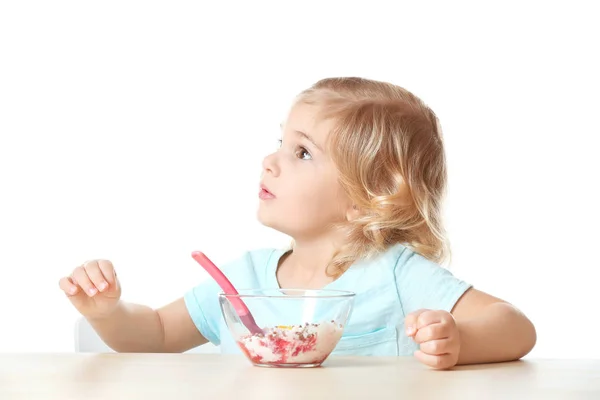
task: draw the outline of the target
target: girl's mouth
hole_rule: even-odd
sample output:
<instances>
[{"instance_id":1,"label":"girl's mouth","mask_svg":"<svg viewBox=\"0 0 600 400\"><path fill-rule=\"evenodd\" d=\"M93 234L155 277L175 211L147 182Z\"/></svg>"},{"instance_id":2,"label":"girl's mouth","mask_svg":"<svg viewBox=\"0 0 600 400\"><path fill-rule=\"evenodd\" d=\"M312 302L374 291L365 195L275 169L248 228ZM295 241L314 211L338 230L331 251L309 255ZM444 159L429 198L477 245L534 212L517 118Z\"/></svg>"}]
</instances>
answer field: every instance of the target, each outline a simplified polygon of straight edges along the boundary
<instances>
[{"instance_id":1,"label":"girl's mouth","mask_svg":"<svg viewBox=\"0 0 600 400\"><path fill-rule=\"evenodd\" d=\"M259 197L261 200L265 200L274 199L275 197L275 195L270 192L265 186L261 184L259 192Z\"/></svg>"}]
</instances>

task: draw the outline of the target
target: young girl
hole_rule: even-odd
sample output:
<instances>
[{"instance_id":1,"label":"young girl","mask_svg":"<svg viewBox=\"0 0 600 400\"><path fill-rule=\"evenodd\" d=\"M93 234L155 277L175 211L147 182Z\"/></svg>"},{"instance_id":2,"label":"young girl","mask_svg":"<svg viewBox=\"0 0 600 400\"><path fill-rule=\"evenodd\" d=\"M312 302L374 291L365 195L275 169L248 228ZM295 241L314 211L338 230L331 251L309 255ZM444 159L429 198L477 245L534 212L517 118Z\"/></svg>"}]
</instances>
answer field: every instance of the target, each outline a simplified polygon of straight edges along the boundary
<instances>
[{"instance_id":1,"label":"young girl","mask_svg":"<svg viewBox=\"0 0 600 400\"><path fill-rule=\"evenodd\" d=\"M502 300L477 290L455 277L440 265L448 256L441 213L447 178L442 136L435 114L418 98L403 88L387 83L358 78L333 78L319 81L297 97L282 128L281 147L264 159L260 185L258 217L263 224L291 236L294 242L290 250L264 249L250 252L222 268L235 286L261 288L288 287L343 289L356 292L354 308L339 347L333 354L380 355L414 355L420 362L435 368L444 369L460 364L517 360L533 349L536 339L535 327L517 308ZM112 349L123 352L182 352L210 341L226 352L239 351L224 325L218 303L219 287L210 279L193 288L181 298L157 310L121 301L121 289L112 264L104 259L86 262L60 281L60 287L78 310Z\"/></svg>"}]
</instances>

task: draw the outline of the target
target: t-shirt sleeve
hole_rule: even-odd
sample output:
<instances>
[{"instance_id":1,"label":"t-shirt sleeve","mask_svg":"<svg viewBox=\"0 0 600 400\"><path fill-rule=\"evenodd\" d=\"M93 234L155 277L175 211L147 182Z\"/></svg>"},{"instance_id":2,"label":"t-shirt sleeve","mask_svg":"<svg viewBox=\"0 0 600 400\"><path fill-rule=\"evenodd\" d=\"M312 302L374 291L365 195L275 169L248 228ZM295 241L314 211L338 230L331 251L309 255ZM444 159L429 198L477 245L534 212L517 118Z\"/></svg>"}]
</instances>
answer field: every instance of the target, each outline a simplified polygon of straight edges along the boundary
<instances>
[{"instance_id":1,"label":"t-shirt sleeve","mask_svg":"<svg viewBox=\"0 0 600 400\"><path fill-rule=\"evenodd\" d=\"M221 341L220 334L220 324L222 319L222 315L218 297L222 290L214 280L207 274L207 278L184 294L184 300L189 314L196 327L203 336L214 345L220 345ZM236 288L245 287L253 284L252 280L253 270L252 259L249 253L242 256L219 267Z\"/></svg>"},{"instance_id":2,"label":"t-shirt sleeve","mask_svg":"<svg viewBox=\"0 0 600 400\"><path fill-rule=\"evenodd\" d=\"M220 333L218 316L220 309L218 298L218 294L221 290L211 278L207 277L208 278L184 294L184 300L189 314L198 331L209 341L215 345L220 345Z\"/></svg>"},{"instance_id":3,"label":"t-shirt sleeve","mask_svg":"<svg viewBox=\"0 0 600 400\"><path fill-rule=\"evenodd\" d=\"M395 267L395 279L403 311L405 315L420 309L442 310L450 312L459 299L472 285L454 276L449 270L434 262L407 248L400 256Z\"/></svg>"}]
</instances>

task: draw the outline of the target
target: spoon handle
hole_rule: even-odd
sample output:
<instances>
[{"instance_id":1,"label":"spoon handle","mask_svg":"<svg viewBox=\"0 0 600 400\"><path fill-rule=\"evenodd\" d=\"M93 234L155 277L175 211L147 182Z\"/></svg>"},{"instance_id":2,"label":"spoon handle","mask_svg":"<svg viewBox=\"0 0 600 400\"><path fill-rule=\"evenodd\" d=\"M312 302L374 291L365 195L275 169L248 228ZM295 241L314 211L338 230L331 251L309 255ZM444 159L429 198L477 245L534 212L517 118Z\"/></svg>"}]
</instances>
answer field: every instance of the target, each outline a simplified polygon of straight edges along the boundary
<instances>
[{"instance_id":1,"label":"spoon handle","mask_svg":"<svg viewBox=\"0 0 600 400\"><path fill-rule=\"evenodd\" d=\"M198 251L194 251L191 256L203 267L222 289L225 294L232 295L238 295L238 292L229 280L217 266L203 253ZM253 334L262 334L263 332L261 328L256 323L248 308L241 298L236 296L228 297L242 322Z\"/></svg>"}]
</instances>

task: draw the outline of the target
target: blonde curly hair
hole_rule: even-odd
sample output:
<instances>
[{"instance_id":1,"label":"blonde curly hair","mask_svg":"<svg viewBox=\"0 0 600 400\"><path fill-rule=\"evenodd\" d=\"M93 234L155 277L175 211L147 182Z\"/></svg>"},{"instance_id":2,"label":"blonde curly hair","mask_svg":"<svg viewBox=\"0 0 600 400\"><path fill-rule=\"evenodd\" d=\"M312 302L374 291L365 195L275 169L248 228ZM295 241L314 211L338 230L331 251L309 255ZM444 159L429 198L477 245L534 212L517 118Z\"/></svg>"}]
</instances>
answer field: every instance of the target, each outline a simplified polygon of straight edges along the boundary
<instances>
[{"instance_id":1,"label":"blonde curly hair","mask_svg":"<svg viewBox=\"0 0 600 400\"><path fill-rule=\"evenodd\" d=\"M318 106L320 118L332 120L334 126L328 137L330 154L338 170L340 183L348 196L358 210L359 216L340 226L347 233L348 243L336 253L328 268L328 274L338 277L356 260L373 256L394 244L403 244L425 257L440 264L449 258L450 250L442 219L442 207L447 185L447 170L440 124L434 112L417 97L401 87L385 82L353 77L322 79L298 95L295 101Z\"/></svg>"}]
</instances>

